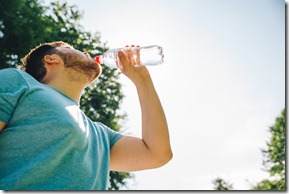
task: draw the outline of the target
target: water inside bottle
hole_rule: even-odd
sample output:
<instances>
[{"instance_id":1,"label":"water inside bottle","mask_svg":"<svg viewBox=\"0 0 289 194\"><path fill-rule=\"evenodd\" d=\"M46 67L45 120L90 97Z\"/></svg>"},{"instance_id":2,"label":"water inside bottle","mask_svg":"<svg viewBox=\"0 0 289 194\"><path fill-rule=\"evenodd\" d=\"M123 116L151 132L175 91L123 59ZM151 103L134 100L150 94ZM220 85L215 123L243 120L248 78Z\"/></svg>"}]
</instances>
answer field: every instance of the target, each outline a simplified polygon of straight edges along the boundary
<instances>
[{"instance_id":1,"label":"water inside bottle","mask_svg":"<svg viewBox=\"0 0 289 194\"><path fill-rule=\"evenodd\" d=\"M154 66L160 64L162 64L164 61L164 56L162 47L158 46L152 46L148 47L142 47L144 48L140 50L140 63L143 65L151 66L150 65ZM156 54L157 53L159 54Z\"/></svg>"},{"instance_id":2,"label":"water inside bottle","mask_svg":"<svg viewBox=\"0 0 289 194\"><path fill-rule=\"evenodd\" d=\"M103 61L103 63L107 66L111 68L116 68L117 66L116 67L116 63L115 59L111 58L104 58Z\"/></svg>"},{"instance_id":3,"label":"water inside bottle","mask_svg":"<svg viewBox=\"0 0 289 194\"><path fill-rule=\"evenodd\" d=\"M107 66L111 68L117 68L116 63L116 61L118 57L117 55L118 49L111 49L113 50L109 50L112 52L105 53L103 59L103 63Z\"/></svg>"}]
</instances>

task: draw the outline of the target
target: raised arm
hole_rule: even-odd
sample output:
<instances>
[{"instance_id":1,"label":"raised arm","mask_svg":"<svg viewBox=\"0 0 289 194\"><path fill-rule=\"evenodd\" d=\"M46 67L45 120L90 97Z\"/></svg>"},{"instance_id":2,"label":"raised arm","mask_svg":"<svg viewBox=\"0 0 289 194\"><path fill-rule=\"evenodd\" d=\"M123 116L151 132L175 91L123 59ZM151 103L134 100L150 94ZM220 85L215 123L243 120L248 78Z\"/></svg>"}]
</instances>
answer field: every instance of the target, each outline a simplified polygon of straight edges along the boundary
<instances>
[{"instance_id":1,"label":"raised arm","mask_svg":"<svg viewBox=\"0 0 289 194\"><path fill-rule=\"evenodd\" d=\"M134 171L160 167L172 159L172 152L170 144L168 128L165 114L149 73L149 72L145 66L135 65L138 61L133 58L131 52L120 52L118 53L120 61L118 65L123 74L124 74L135 84L140 102L142 118L142 138L126 136L120 139L114 146L111 151L111 170L118 171Z\"/></svg>"}]
</instances>

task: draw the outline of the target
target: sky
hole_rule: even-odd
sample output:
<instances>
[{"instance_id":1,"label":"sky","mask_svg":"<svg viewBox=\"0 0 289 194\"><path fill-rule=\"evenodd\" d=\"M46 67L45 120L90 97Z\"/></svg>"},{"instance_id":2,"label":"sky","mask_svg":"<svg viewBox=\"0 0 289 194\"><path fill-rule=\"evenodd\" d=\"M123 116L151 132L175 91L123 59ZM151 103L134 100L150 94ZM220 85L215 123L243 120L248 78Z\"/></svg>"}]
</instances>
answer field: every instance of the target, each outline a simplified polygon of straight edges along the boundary
<instances>
[{"instance_id":1,"label":"sky","mask_svg":"<svg viewBox=\"0 0 289 194\"><path fill-rule=\"evenodd\" d=\"M80 22L86 31L101 33L101 42L107 42L107 46L111 48L117 48L127 45L137 44L141 46L154 45L159 45L163 47L165 56L163 65L148 67L165 111L169 127L171 143L174 155L173 159L166 165L158 169L147 170L132 173L136 177L128 182L128 188L124 187L123 190L213 190L213 179L220 177L233 184L234 189L241 190L250 189L250 185L268 177L267 173L262 170L262 162L263 158L261 150L265 148L270 136L269 130L285 106L285 3L281 0L151 0L142 1L128 0L117 1L113 0L68 0L69 5L77 5L84 14ZM123 85L123 91L125 98L120 109L127 114L127 119L123 123L123 130L131 135L141 137L141 115L136 89L129 79L122 75L120 81Z\"/></svg>"}]
</instances>

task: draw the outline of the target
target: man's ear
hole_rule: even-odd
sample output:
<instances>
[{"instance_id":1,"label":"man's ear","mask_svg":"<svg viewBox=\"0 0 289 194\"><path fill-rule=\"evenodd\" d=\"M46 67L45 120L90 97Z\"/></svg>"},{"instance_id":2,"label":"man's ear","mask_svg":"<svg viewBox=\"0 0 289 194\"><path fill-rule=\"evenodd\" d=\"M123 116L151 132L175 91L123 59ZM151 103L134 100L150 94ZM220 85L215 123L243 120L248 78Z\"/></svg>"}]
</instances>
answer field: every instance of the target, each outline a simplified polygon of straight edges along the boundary
<instances>
[{"instance_id":1,"label":"man's ear","mask_svg":"<svg viewBox=\"0 0 289 194\"><path fill-rule=\"evenodd\" d=\"M60 62L60 57L57 55L53 54L51 55L45 55L44 58L44 62L50 64L59 64Z\"/></svg>"}]
</instances>

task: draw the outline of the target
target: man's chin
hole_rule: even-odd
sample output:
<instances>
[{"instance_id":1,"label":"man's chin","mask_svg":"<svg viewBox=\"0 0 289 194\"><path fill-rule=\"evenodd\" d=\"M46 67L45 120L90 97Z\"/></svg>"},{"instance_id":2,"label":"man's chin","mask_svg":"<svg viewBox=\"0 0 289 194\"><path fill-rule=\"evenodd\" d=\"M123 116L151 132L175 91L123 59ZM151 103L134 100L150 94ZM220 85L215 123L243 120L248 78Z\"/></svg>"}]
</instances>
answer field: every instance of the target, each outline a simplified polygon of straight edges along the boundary
<instances>
[{"instance_id":1,"label":"man's chin","mask_svg":"<svg viewBox=\"0 0 289 194\"><path fill-rule=\"evenodd\" d=\"M94 80L96 79L101 75L102 71L102 66L100 64L96 63L97 64L97 68L95 69L97 69L96 74Z\"/></svg>"},{"instance_id":2,"label":"man's chin","mask_svg":"<svg viewBox=\"0 0 289 194\"><path fill-rule=\"evenodd\" d=\"M93 77L91 77L90 82L87 84L90 85L96 81L98 79L102 72L102 68L100 64L96 63L97 65L97 67L95 69L95 73Z\"/></svg>"}]
</instances>

